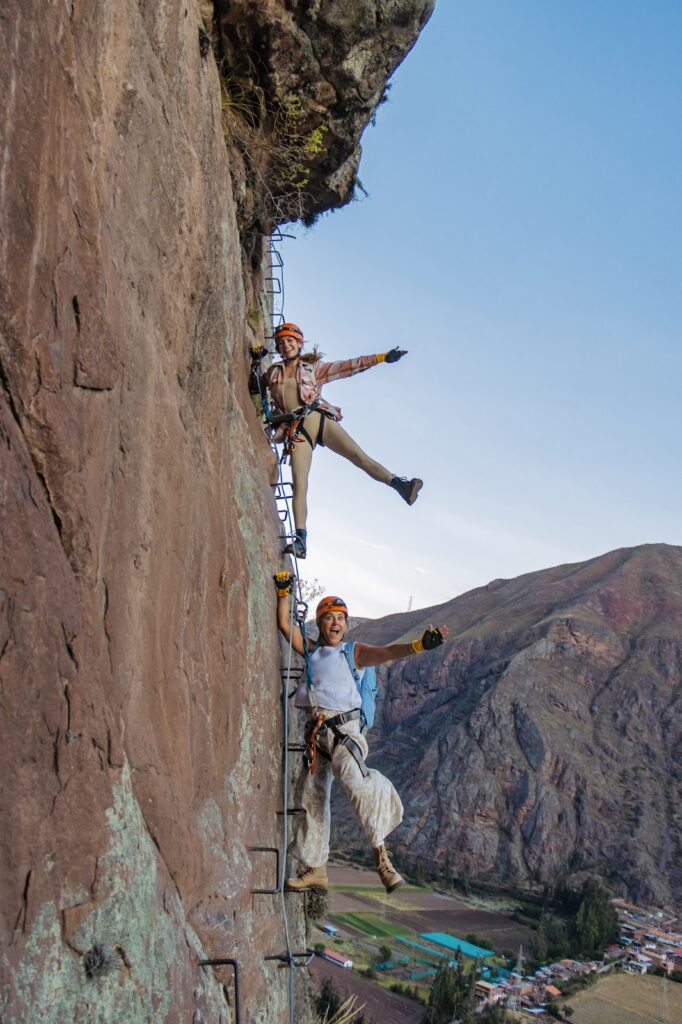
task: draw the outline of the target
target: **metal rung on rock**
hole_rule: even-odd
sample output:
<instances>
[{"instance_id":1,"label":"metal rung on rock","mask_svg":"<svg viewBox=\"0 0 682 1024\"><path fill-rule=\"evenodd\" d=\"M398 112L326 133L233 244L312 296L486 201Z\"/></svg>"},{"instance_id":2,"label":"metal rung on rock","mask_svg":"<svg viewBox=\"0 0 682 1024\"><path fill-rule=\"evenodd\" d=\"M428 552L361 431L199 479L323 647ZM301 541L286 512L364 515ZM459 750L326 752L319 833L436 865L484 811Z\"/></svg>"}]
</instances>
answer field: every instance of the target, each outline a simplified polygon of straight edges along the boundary
<instances>
[{"instance_id":1,"label":"metal rung on rock","mask_svg":"<svg viewBox=\"0 0 682 1024\"><path fill-rule=\"evenodd\" d=\"M241 1024L240 990L239 989L239 968L237 960L233 958L218 958L214 959L198 960L198 966L205 967L232 966L234 970L234 1000L235 1024Z\"/></svg>"},{"instance_id":2,"label":"metal rung on rock","mask_svg":"<svg viewBox=\"0 0 682 1024\"><path fill-rule=\"evenodd\" d=\"M293 968L306 967L310 964L315 954L314 950L306 948L303 952L293 952L289 953L285 951L279 954L271 955L263 957L265 961L279 961L281 966L288 966Z\"/></svg>"},{"instance_id":3,"label":"metal rung on rock","mask_svg":"<svg viewBox=\"0 0 682 1024\"><path fill-rule=\"evenodd\" d=\"M274 888L256 888L250 890L251 894L276 894L279 892L280 864L280 850L276 847L249 846L246 850L250 853L275 853L275 859L276 880Z\"/></svg>"},{"instance_id":4,"label":"metal rung on rock","mask_svg":"<svg viewBox=\"0 0 682 1024\"><path fill-rule=\"evenodd\" d=\"M284 815L284 814L292 816L297 815L303 815L307 813L305 809L301 807L292 807L287 809L283 811L282 810L275 812L279 815Z\"/></svg>"}]
</instances>

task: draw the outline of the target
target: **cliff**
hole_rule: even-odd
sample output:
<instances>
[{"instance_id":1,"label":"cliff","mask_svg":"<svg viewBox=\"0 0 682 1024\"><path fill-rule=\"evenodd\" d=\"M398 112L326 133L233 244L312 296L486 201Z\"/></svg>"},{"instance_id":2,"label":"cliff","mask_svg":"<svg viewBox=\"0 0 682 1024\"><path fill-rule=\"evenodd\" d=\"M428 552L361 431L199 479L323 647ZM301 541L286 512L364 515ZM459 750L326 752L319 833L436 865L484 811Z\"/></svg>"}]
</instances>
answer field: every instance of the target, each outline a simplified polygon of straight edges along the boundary
<instances>
[{"instance_id":1,"label":"cliff","mask_svg":"<svg viewBox=\"0 0 682 1024\"><path fill-rule=\"evenodd\" d=\"M682 548L662 544L615 551L595 559L491 583L437 607L363 623L355 638L379 644L418 634L427 624L444 622L451 630L447 645L390 667L385 675L378 727L373 734L373 763L395 781L406 807L405 823L394 834L393 845L405 864L453 877L532 888L588 872L600 875L617 890L643 902L682 902ZM356 845L356 834L347 815L338 829L336 843L347 850Z\"/></svg>"},{"instance_id":2,"label":"cliff","mask_svg":"<svg viewBox=\"0 0 682 1024\"><path fill-rule=\"evenodd\" d=\"M3 533L0 621L2 963L2 1022L225 1022L235 1020L230 969L202 970L196 960L216 956L238 958L248 1020L269 1023L287 1019L287 973L262 959L285 946L278 899L250 894L251 887L272 883L272 871L246 847L277 843L281 754L279 654L270 574L278 559L278 523L272 501L270 452L247 395L247 341L267 329L268 311L263 297L262 234L278 219L347 202L357 166L359 134L381 97L387 75L412 44L430 4L389 2L357 4L357 28L344 43L347 3L160 3L9 0L0 10L0 93L0 496ZM280 118L277 85L296 52L292 43L315 54L284 87L290 112L286 131L308 181L281 182L281 162L253 189L253 169L229 106L248 94L264 99L262 122L246 118L262 140L260 170L268 166L269 124ZM300 211L269 202L283 192L301 198ZM304 940L301 914L292 907L294 945ZM391 53L379 52L388 32Z\"/></svg>"}]
</instances>

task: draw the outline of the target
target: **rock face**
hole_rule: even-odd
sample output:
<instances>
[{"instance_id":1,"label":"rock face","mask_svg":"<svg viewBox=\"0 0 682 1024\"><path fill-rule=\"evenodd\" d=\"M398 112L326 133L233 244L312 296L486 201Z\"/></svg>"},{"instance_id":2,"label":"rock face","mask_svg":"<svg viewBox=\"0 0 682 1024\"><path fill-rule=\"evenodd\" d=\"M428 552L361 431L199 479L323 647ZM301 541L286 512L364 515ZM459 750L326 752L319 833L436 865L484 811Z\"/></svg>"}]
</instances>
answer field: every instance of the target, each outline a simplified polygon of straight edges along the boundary
<instances>
[{"instance_id":1,"label":"rock face","mask_svg":"<svg viewBox=\"0 0 682 1024\"><path fill-rule=\"evenodd\" d=\"M248 198L248 183L225 147L220 79L198 8L189 2L9 0L0 9L0 95L0 512L3 535L0 599L1 945L0 1017L4 1024L24 1022L226 1022L235 1019L222 985L231 986L232 970L201 970L198 957L238 958L243 1001L253 1024L287 1020L287 974L262 958L285 947L279 901L249 889L273 884L273 862L246 847L277 844L281 741L279 656L270 573L278 558L278 526L270 486L270 452L248 397L246 338L263 332L260 247L252 229L246 260L230 186ZM261 32L291 4L221 5L221 19L248 35L257 16ZM296 901L290 908L293 945L304 941ZM330 24L347 5L327 3L319 25ZM377 12L410 6L376 3ZM371 96L384 87L378 71Z\"/></svg>"},{"instance_id":2,"label":"rock face","mask_svg":"<svg viewBox=\"0 0 682 1024\"><path fill-rule=\"evenodd\" d=\"M391 841L407 860L418 858L430 870L473 879L525 886L552 883L583 870L595 873L639 901L682 901L682 548L660 544L613 552L593 560L492 583L441 606L362 624L356 638L379 644L416 634L430 622L446 622L451 638L445 647L388 668L371 762L395 781L406 807L405 821ZM346 814L336 840L346 848L363 845Z\"/></svg>"}]
</instances>

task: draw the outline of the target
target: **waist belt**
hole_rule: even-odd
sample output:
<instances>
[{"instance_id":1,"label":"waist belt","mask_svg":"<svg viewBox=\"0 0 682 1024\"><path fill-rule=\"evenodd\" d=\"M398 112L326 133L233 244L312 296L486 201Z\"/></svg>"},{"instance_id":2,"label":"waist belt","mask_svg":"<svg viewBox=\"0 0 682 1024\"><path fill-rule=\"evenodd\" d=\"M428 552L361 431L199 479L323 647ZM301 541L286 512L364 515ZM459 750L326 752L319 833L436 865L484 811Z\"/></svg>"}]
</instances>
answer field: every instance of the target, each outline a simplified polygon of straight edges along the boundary
<instances>
[{"instance_id":1,"label":"waist belt","mask_svg":"<svg viewBox=\"0 0 682 1024\"><path fill-rule=\"evenodd\" d=\"M361 718L362 714L361 709L353 709L353 710L333 716L324 720L323 724L328 727L333 728Z\"/></svg>"},{"instance_id":2,"label":"waist belt","mask_svg":"<svg viewBox=\"0 0 682 1024\"><path fill-rule=\"evenodd\" d=\"M340 731L339 726L362 718L362 713L360 709L355 709L348 712L341 713L325 720L321 723L318 731L321 732L330 729L334 737L334 750L338 743L346 747L360 769L363 778L367 778L369 773L363 757L361 748L353 737Z\"/></svg>"}]
</instances>

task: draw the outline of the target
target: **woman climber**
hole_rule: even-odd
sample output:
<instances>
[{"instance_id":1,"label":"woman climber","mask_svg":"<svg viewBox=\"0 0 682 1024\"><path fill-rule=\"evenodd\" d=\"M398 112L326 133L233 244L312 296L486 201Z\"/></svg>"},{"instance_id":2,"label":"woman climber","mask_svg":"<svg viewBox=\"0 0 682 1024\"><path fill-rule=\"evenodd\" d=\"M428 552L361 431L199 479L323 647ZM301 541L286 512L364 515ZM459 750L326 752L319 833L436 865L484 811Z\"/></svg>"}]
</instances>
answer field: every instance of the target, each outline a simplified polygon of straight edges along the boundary
<instances>
[{"instance_id":1,"label":"woman climber","mask_svg":"<svg viewBox=\"0 0 682 1024\"><path fill-rule=\"evenodd\" d=\"M285 888L290 891L314 890L324 892L328 889L327 862L329 854L331 785L334 777L341 783L373 850L377 872L388 893L405 883L392 864L384 840L403 819L402 803L392 783L379 772L365 765L369 747L362 731L363 713L359 674L368 668L435 648L442 644L448 633L446 626L426 629L418 640L381 646L343 642L348 626L348 608L340 597L330 596L322 599L317 606L316 617L319 634L317 642L308 648L307 660L311 685L304 683L295 703L306 708L306 756L297 787L295 803L307 812L299 818L289 852L302 867L298 876L287 879ZM300 656L306 655L301 629L290 621L289 599L293 578L289 572L279 572L274 577L277 593L277 620L279 630Z\"/></svg>"},{"instance_id":2,"label":"woman climber","mask_svg":"<svg viewBox=\"0 0 682 1024\"><path fill-rule=\"evenodd\" d=\"M374 479L391 486L410 506L414 503L422 486L421 479L398 477L368 456L340 425L341 410L321 399L321 388L327 382L356 374L382 362L395 363L407 353L396 347L385 353L332 362L322 362L316 351L301 355L304 337L300 328L292 323L283 323L275 330L275 346L282 359L267 370L263 378L279 414L275 421L279 420L275 441L284 441L291 457L295 537L283 551L305 559L307 544L307 489L313 451L317 445L327 447L356 465Z\"/></svg>"}]
</instances>

